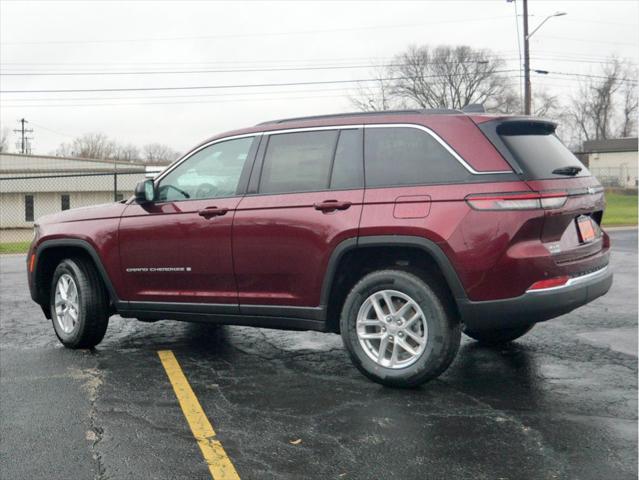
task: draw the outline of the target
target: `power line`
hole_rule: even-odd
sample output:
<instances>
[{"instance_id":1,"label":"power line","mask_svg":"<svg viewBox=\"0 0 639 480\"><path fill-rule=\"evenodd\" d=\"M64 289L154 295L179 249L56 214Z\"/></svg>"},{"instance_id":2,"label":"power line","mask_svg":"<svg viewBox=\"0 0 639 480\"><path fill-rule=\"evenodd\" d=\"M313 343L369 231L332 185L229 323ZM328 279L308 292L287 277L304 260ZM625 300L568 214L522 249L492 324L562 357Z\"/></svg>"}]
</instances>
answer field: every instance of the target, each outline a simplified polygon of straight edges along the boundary
<instances>
[{"instance_id":1,"label":"power line","mask_svg":"<svg viewBox=\"0 0 639 480\"><path fill-rule=\"evenodd\" d=\"M122 96L76 97L52 97L12 98L9 102L26 101L67 101L100 100L162 99L179 98L194 98L217 97L224 97L241 95L246 96L277 94L288 95L302 93L313 93L334 92L338 91L343 92L347 91L351 87L337 87L337 88L303 89L277 91L239 92L196 94L172 95L155 95L133 96Z\"/></svg>"},{"instance_id":2,"label":"power line","mask_svg":"<svg viewBox=\"0 0 639 480\"><path fill-rule=\"evenodd\" d=\"M140 87L118 88L82 89L46 89L24 90L0 90L0 93L69 93L92 92L112 92L135 91L161 91L184 90L218 89L241 88L278 87L304 85L341 84L370 82L373 81L388 81L404 79L413 77L401 76L403 77L373 78L346 80L333 80L317 81L295 82L271 83L228 85L183 86L161 87ZM466 74L444 74L419 76L419 78L435 78L457 76L462 76ZM516 70L496 70L491 73L508 73Z\"/></svg>"},{"instance_id":3,"label":"power line","mask_svg":"<svg viewBox=\"0 0 639 480\"><path fill-rule=\"evenodd\" d=\"M4 105L3 108L16 108L35 107L39 108L48 107L63 107L67 108L72 107L105 107L128 106L159 105L180 105L197 104L230 103L254 101L254 99L241 98L237 99L213 100L166 102L129 102L107 103L91 103L69 104L53 104L31 105ZM334 95L304 96L292 97L288 97L287 100L309 99L336 98L344 98L344 94ZM261 98L260 101L281 101L282 97L275 97L273 98Z\"/></svg>"},{"instance_id":4,"label":"power line","mask_svg":"<svg viewBox=\"0 0 639 480\"><path fill-rule=\"evenodd\" d=\"M422 22L418 24L390 25L380 25L356 27L324 29L290 31L288 32L265 32L193 36L157 37L118 39L72 40L23 41L7 42L3 42L3 45L37 45L44 44L48 45L55 44L97 44L120 43L139 43L163 41L204 40L230 38L244 38L278 36L302 35L368 30L406 28L419 28L429 25L436 25L443 24L487 21L508 18L511 16L499 16L493 17L445 20L430 22Z\"/></svg>"},{"instance_id":5,"label":"power line","mask_svg":"<svg viewBox=\"0 0 639 480\"><path fill-rule=\"evenodd\" d=\"M225 69L203 70L181 70L147 71L116 71L62 72L16 72L0 73L3 76L73 76L116 75L148 75L181 74L220 73L272 72L281 71L302 71L352 69L369 68L379 68L400 67L406 65L399 63L391 63L387 64L344 65L300 67L255 68L241 69ZM448 62L449 65L474 64L480 62L474 61L467 61L463 62Z\"/></svg>"},{"instance_id":6,"label":"power line","mask_svg":"<svg viewBox=\"0 0 639 480\"><path fill-rule=\"evenodd\" d=\"M559 75L575 77L591 78L609 80L609 79L614 80L621 82L633 83L634 84L639 83L639 80L635 78L627 78L611 77L603 75L582 74L570 72L560 72L543 70L537 69L533 69L534 72L543 74L544 75L548 74L551 75Z\"/></svg>"},{"instance_id":7,"label":"power line","mask_svg":"<svg viewBox=\"0 0 639 480\"><path fill-rule=\"evenodd\" d=\"M31 121L30 123L35 126L39 128L61 136L72 138L75 138L75 136L63 133L57 131L41 125L37 124L36 123Z\"/></svg>"},{"instance_id":8,"label":"power line","mask_svg":"<svg viewBox=\"0 0 639 480\"><path fill-rule=\"evenodd\" d=\"M624 42L612 41L598 40L569 37L558 36L544 35L543 39L544 38L563 40L574 41L589 43L597 43L617 45L626 45L635 47L639 45L639 42Z\"/></svg>"}]
</instances>

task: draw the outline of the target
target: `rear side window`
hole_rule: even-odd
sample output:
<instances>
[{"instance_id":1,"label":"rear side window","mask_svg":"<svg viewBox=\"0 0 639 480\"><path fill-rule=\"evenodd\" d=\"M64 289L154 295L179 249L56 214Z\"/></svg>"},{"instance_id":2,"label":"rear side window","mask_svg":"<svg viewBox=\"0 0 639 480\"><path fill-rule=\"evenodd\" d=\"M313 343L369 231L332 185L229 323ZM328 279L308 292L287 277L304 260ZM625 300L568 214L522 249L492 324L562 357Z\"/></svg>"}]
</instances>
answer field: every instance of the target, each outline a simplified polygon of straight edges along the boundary
<instances>
[{"instance_id":1,"label":"rear side window","mask_svg":"<svg viewBox=\"0 0 639 480\"><path fill-rule=\"evenodd\" d=\"M288 133L270 135L264 159L260 181L259 192L268 194L325 190L328 188L332 162L336 147L337 138L339 133L337 130Z\"/></svg>"},{"instance_id":2,"label":"rear side window","mask_svg":"<svg viewBox=\"0 0 639 480\"><path fill-rule=\"evenodd\" d=\"M529 122L525 123L518 123L512 122L503 124L498 127L497 132L506 147L530 179L568 178L572 176L590 176L590 172L586 168L555 135L553 125ZM553 174L553 171L567 167L581 167L581 171L575 175Z\"/></svg>"},{"instance_id":3,"label":"rear side window","mask_svg":"<svg viewBox=\"0 0 639 480\"><path fill-rule=\"evenodd\" d=\"M367 187L448 183L462 182L469 178L469 172L458 162L456 158L428 133L416 128L401 127L365 128L365 145L366 183Z\"/></svg>"},{"instance_id":4,"label":"rear side window","mask_svg":"<svg viewBox=\"0 0 639 480\"><path fill-rule=\"evenodd\" d=\"M361 188L363 184L363 147L361 134L361 130L341 130L340 132L333 165L330 186L331 189L340 189Z\"/></svg>"}]
</instances>

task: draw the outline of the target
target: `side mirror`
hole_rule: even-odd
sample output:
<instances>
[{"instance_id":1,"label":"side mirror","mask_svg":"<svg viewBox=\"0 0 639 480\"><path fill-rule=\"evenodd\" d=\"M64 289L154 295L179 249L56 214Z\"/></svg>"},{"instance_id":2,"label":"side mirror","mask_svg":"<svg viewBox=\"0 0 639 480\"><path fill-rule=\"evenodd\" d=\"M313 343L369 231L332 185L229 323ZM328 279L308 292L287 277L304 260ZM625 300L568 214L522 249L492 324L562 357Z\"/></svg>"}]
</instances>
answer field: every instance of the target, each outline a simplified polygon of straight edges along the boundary
<instances>
[{"instance_id":1,"label":"side mirror","mask_svg":"<svg viewBox=\"0 0 639 480\"><path fill-rule=\"evenodd\" d=\"M153 202L155 199L155 188L154 183L152 179L147 179L137 184L135 190L135 199L137 203L142 204Z\"/></svg>"}]
</instances>

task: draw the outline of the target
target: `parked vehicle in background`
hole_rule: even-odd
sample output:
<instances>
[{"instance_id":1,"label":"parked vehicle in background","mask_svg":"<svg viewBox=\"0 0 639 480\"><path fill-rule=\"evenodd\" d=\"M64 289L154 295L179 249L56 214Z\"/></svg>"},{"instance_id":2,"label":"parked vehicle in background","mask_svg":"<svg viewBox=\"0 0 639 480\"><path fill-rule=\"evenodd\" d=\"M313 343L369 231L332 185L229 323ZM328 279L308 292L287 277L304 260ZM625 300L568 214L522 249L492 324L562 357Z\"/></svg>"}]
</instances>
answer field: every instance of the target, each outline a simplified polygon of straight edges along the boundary
<instances>
[{"instance_id":1,"label":"parked vehicle in background","mask_svg":"<svg viewBox=\"0 0 639 480\"><path fill-rule=\"evenodd\" d=\"M101 342L112 314L144 320L174 319L289 329L306 329L340 333L356 367L373 381L396 386L414 386L440 375L456 356L462 331L478 341L494 344L511 341L527 333L536 323L562 315L608 292L613 278L608 265L610 241L600 227L604 210L603 187L554 135L555 124L540 119L442 110L333 115L275 121L214 137L193 149L153 180L140 183L134 197L124 202L64 212L39 219L27 261L31 297L40 305L62 343L71 348L89 348Z\"/></svg>"}]
</instances>

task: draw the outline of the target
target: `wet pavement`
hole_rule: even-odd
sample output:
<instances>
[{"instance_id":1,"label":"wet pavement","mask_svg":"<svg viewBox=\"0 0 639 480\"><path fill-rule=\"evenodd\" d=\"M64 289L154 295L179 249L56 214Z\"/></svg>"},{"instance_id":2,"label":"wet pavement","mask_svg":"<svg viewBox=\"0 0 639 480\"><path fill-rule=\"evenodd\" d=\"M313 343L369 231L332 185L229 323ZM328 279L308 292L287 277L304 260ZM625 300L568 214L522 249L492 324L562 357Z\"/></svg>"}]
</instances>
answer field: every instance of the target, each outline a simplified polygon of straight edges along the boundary
<instances>
[{"instance_id":1,"label":"wet pavement","mask_svg":"<svg viewBox=\"0 0 639 480\"><path fill-rule=\"evenodd\" d=\"M241 479L423 479L427 478L518 479L637 479L637 230L612 232L615 282L609 295L556 320L538 325L526 336L506 348L484 348L464 337L457 359L441 377L416 390L396 390L376 385L359 374L351 365L338 335L235 327L220 327L165 321L150 324L113 317L104 342L92 351L69 351L60 346L38 306L29 301L22 255L0 257L0 479L211 478L157 355L157 350L172 349Z\"/></svg>"}]
</instances>

